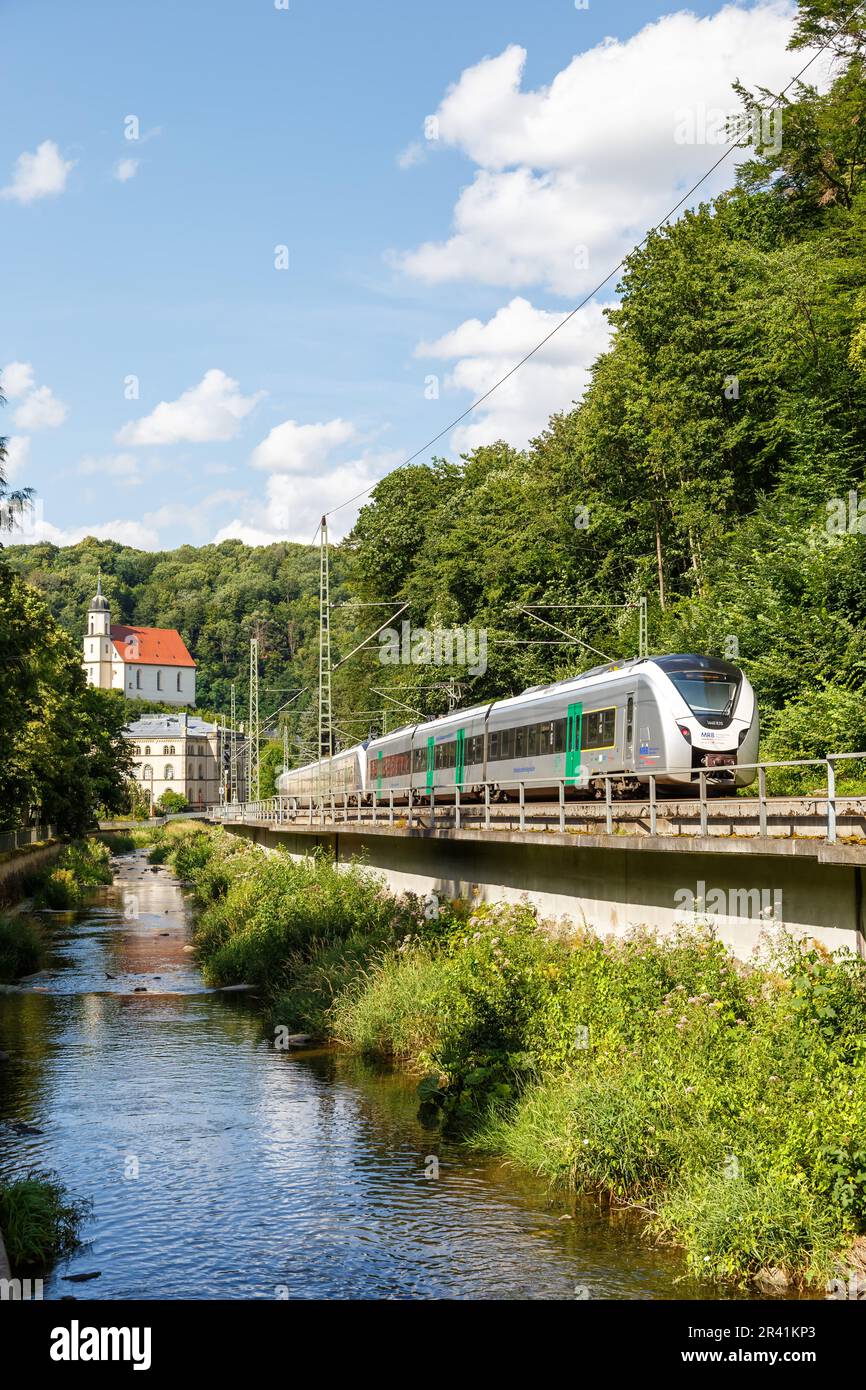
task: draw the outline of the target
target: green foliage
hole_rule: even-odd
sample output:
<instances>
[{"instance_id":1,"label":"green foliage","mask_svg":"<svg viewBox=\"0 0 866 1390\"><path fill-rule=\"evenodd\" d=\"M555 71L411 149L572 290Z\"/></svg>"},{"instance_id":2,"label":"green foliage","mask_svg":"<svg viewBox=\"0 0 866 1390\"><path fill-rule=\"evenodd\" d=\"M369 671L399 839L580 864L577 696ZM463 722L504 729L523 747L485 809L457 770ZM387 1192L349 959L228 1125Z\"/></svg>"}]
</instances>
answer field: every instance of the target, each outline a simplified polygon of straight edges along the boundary
<instances>
[{"instance_id":1,"label":"green foliage","mask_svg":"<svg viewBox=\"0 0 866 1390\"><path fill-rule=\"evenodd\" d=\"M64 848L54 866L38 874L34 888L35 905L55 910L74 909L86 902L89 890L112 881L109 846L100 840L89 839L72 843Z\"/></svg>"},{"instance_id":2,"label":"green foliage","mask_svg":"<svg viewBox=\"0 0 866 1390\"><path fill-rule=\"evenodd\" d=\"M10 982L39 969L44 959L44 942L38 925L27 917L18 915L0 918L0 982Z\"/></svg>"},{"instance_id":3,"label":"green foliage","mask_svg":"<svg viewBox=\"0 0 866 1390\"><path fill-rule=\"evenodd\" d=\"M12 1268L45 1266L73 1252L80 1244L79 1234L80 1228L89 1211L89 1203L71 1199L55 1173L34 1171L23 1177L0 1183L0 1225Z\"/></svg>"},{"instance_id":4,"label":"green foliage","mask_svg":"<svg viewBox=\"0 0 866 1390\"><path fill-rule=\"evenodd\" d=\"M123 812L127 803L126 774L132 761L121 731L128 716L121 694L97 690L87 685L79 650L53 619L39 595L0 562L0 829L16 828L31 818L56 825L61 834L79 835L91 828L99 814Z\"/></svg>"},{"instance_id":5,"label":"green foliage","mask_svg":"<svg viewBox=\"0 0 866 1390\"><path fill-rule=\"evenodd\" d=\"M189 803L185 796L170 789L165 789L156 802L157 810L163 814L173 814L189 810Z\"/></svg>"}]
</instances>

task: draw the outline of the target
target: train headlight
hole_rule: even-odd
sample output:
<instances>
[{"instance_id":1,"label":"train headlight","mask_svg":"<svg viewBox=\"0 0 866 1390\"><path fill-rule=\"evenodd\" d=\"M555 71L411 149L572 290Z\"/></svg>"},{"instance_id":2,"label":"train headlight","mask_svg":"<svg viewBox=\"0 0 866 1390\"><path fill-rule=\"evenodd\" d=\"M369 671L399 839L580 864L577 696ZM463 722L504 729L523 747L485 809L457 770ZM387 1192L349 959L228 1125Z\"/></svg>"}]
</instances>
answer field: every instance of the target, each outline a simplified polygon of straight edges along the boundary
<instances>
[{"instance_id":1,"label":"train headlight","mask_svg":"<svg viewBox=\"0 0 866 1390\"><path fill-rule=\"evenodd\" d=\"M679 723L677 727L687 743L691 744L691 732L687 725Z\"/></svg>"}]
</instances>

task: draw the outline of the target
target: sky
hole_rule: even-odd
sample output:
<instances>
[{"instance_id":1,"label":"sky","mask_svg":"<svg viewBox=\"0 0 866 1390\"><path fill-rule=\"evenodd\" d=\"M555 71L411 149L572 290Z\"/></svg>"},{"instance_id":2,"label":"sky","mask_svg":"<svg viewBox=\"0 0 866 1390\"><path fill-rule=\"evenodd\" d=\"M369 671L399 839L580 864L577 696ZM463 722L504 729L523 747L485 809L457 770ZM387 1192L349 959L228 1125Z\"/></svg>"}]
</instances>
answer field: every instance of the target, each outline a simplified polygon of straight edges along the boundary
<instances>
[{"instance_id":1,"label":"sky","mask_svg":"<svg viewBox=\"0 0 866 1390\"><path fill-rule=\"evenodd\" d=\"M342 507L437 434L562 320L722 153L724 116L737 110L732 81L779 90L803 63L802 54L786 52L795 7L786 3L675 6L626 0L439 0L434 4L389 0L149 0L145 3L0 0L0 382L7 400L0 413L12 485L35 487L38 503L20 540L73 544L88 534L154 550L237 537L250 544L312 540L326 510L333 539L347 534L364 499ZM529 363L421 458L451 456L501 438L520 448L579 397L610 332L602 310L615 296L616 277ZM700 191L706 198L731 183L733 158Z\"/></svg>"}]
</instances>

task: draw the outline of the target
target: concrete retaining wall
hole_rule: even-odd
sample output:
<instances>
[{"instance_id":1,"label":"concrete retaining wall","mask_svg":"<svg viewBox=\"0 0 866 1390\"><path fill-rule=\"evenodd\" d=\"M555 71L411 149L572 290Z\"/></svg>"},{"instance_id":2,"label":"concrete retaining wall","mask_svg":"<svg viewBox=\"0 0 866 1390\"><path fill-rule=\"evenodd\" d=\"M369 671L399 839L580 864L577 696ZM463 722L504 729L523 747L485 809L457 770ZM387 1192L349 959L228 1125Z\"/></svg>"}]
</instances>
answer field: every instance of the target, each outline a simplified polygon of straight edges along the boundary
<instances>
[{"instance_id":1,"label":"concrete retaining wall","mask_svg":"<svg viewBox=\"0 0 866 1390\"><path fill-rule=\"evenodd\" d=\"M723 852L694 841L655 848L643 841L638 848L628 844L585 845L572 837L520 835L492 832L469 836L454 834L390 834L343 830L317 832L233 824L227 828L267 848L281 847L296 857L311 853L318 844L342 864L360 855L369 867L384 874L392 890L487 901L530 899L542 917L584 922L601 934L621 934L640 924L668 933L680 923L711 922L719 935L739 956L748 957L765 927L781 920L793 934L812 936L832 950L844 946L865 958L862 868L843 847L825 863L815 853L797 853L797 841L784 853L779 845L761 847L750 840L747 853Z\"/></svg>"},{"instance_id":2,"label":"concrete retaining wall","mask_svg":"<svg viewBox=\"0 0 866 1390\"><path fill-rule=\"evenodd\" d=\"M20 894L21 883L26 875L52 862L57 858L64 846L60 841L36 848L15 852L14 856L0 863L0 903L13 903Z\"/></svg>"}]
</instances>

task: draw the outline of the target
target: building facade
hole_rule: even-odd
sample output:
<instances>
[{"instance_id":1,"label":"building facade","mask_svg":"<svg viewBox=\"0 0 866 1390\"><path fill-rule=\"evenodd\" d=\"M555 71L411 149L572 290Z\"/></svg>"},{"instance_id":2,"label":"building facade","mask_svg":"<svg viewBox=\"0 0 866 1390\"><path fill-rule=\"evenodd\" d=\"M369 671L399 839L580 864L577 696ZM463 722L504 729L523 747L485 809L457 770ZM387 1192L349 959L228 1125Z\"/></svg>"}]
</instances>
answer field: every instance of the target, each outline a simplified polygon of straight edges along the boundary
<instances>
[{"instance_id":1,"label":"building facade","mask_svg":"<svg viewBox=\"0 0 866 1390\"><path fill-rule=\"evenodd\" d=\"M220 803L223 775L223 753L220 727L185 713L148 715L129 724L124 732L133 753L133 778L148 796L152 808L167 789L184 796L192 807L197 809Z\"/></svg>"},{"instance_id":2,"label":"building facade","mask_svg":"<svg viewBox=\"0 0 866 1390\"><path fill-rule=\"evenodd\" d=\"M174 630L111 624L108 600L102 595L100 578L96 594L89 605L84 647L83 663L89 683L100 688L120 691L129 699L139 699L180 706L194 706L196 665L178 632Z\"/></svg>"}]
</instances>

